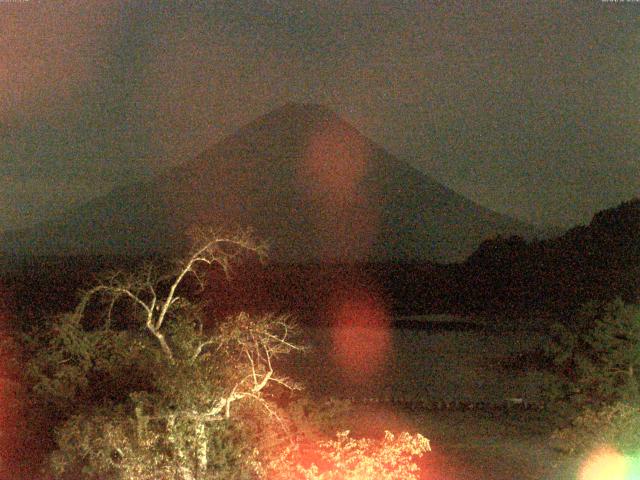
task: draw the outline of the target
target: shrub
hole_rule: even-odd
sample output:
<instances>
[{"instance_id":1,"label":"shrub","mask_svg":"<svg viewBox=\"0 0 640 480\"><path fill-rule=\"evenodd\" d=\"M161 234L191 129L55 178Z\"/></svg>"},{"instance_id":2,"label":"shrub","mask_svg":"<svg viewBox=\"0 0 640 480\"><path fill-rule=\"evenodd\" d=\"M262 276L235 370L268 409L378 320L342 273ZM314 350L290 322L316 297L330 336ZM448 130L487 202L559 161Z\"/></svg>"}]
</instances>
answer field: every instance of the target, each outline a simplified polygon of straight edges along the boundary
<instances>
[{"instance_id":1,"label":"shrub","mask_svg":"<svg viewBox=\"0 0 640 480\"><path fill-rule=\"evenodd\" d=\"M418 471L413 459L429 449L429 441L420 435L387 433L382 440L352 439L346 431L330 441L309 439L317 460L309 464L301 446L291 447L289 432L296 428L295 407L290 418L282 414L271 388L295 390L297 385L276 371L278 357L301 349L295 342L296 325L286 316L238 314L205 328L201 307L188 299L183 283L187 278L198 288L207 276L204 267L217 265L226 271L243 250L261 254L263 249L246 236L227 238L210 234L197 240L191 253L168 272L160 272L151 264L134 273L118 271L104 275L98 283L83 294L76 310L56 317L48 328L28 338L25 347L30 359L27 370L38 412L44 414L55 431L47 467L57 478L103 480L200 480L208 478L243 480L266 475L270 480L303 478L324 480L365 478L413 479ZM325 412L307 404L310 423L297 432L319 435L332 425L330 417L347 406L333 401Z\"/></svg>"},{"instance_id":2,"label":"shrub","mask_svg":"<svg viewBox=\"0 0 640 480\"><path fill-rule=\"evenodd\" d=\"M317 441L306 444L297 444L284 450L282 454L267 467L266 478L273 480L360 480L364 478L386 480L417 480L419 476L419 468L414 459L421 456L430 449L429 440L419 434L411 434L404 432L397 436L387 431L382 439L353 439L348 430L337 434L335 440Z\"/></svg>"},{"instance_id":3,"label":"shrub","mask_svg":"<svg viewBox=\"0 0 640 480\"><path fill-rule=\"evenodd\" d=\"M549 391L556 400L568 400L576 406L578 410L586 406L608 405L618 401L634 401L639 398L640 350L640 306L627 304L618 299L607 304L590 303L584 306L570 323L556 324L552 332L550 344L547 351L555 378L549 385Z\"/></svg>"},{"instance_id":4,"label":"shrub","mask_svg":"<svg viewBox=\"0 0 640 480\"><path fill-rule=\"evenodd\" d=\"M227 238L209 234L195 242L193 251L171 271L159 273L153 265L134 273L116 272L108 274L83 295L77 309L55 319L47 331L31 338L27 345L31 358L28 369L32 382L32 394L55 428L55 447L48 460L53 473L62 478L153 480L157 479L248 478L254 474L259 457L255 441L257 433L280 418L277 408L266 393L271 386L296 388L295 384L274 370L274 360L300 348L293 341L295 325L287 316L237 314L205 330L200 308L185 297L183 280L188 279L200 286L206 275L205 266L217 265L228 270L231 261L244 251L262 252L262 248L246 236Z\"/></svg>"},{"instance_id":5,"label":"shrub","mask_svg":"<svg viewBox=\"0 0 640 480\"><path fill-rule=\"evenodd\" d=\"M582 453L594 450L599 447L614 447L623 454L636 454L640 446L640 407L623 402L617 402L613 404L597 409L587 408L572 421L571 425L555 432L552 437L560 449L570 454Z\"/></svg>"},{"instance_id":6,"label":"shrub","mask_svg":"<svg viewBox=\"0 0 640 480\"><path fill-rule=\"evenodd\" d=\"M553 381L549 383L549 390L556 400L564 400L564 414L571 419L570 424L555 431L553 438L560 449L569 453L582 453L598 447L616 447L621 453L635 453L640 445L640 395L639 386L640 360L640 306L625 303L618 299L606 304L590 303L584 306L570 324L555 325L548 353L553 365Z\"/></svg>"}]
</instances>

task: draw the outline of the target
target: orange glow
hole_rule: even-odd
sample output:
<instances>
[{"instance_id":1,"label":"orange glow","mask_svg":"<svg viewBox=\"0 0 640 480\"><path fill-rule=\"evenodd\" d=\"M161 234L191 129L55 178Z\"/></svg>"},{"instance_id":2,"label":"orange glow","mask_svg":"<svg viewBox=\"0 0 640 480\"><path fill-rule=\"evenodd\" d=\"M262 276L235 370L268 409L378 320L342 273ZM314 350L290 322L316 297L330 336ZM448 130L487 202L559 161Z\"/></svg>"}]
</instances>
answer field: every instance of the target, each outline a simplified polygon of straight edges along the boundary
<instances>
[{"instance_id":1,"label":"orange glow","mask_svg":"<svg viewBox=\"0 0 640 480\"><path fill-rule=\"evenodd\" d=\"M45 119L54 124L65 120L65 116L60 114L60 102L70 102L77 107L83 99L82 93L96 84L103 67L97 60L108 47L107 33L121 11L113 0L105 0L85 5L60 2L3 2L0 17L0 81L4 88L0 96L0 121L11 115L28 119L35 117L39 120Z\"/></svg>"},{"instance_id":2,"label":"orange glow","mask_svg":"<svg viewBox=\"0 0 640 480\"><path fill-rule=\"evenodd\" d=\"M11 335L10 311L8 305L9 292L0 283L0 478L22 478L18 466L23 447L24 438L22 436L24 428L23 421L23 394L21 386L18 382L18 373L13 365L12 356L16 354Z\"/></svg>"},{"instance_id":3,"label":"orange glow","mask_svg":"<svg viewBox=\"0 0 640 480\"><path fill-rule=\"evenodd\" d=\"M341 205L353 203L357 193L357 188L365 173L370 154L368 146L360 135L345 124L325 125L312 135L303 158L305 176L310 179L310 184L314 190L312 193L321 197L323 201L337 202Z\"/></svg>"},{"instance_id":4,"label":"orange glow","mask_svg":"<svg viewBox=\"0 0 640 480\"><path fill-rule=\"evenodd\" d=\"M629 460L615 450L609 447L604 447L593 452L589 456L580 469L579 480L635 480L628 475L630 469Z\"/></svg>"},{"instance_id":5,"label":"orange glow","mask_svg":"<svg viewBox=\"0 0 640 480\"><path fill-rule=\"evenodd\" d=\"M372 380L375 374L381 372L385 366L391 347L391 335L388 314L379 300L371 295L355 292L351 296L338 303L331 319L331 335L333 360L339 367L346 380L351 383L360 384L366 383Z\"/></svg>"},{"instance_id":6,"label":"orange glow","mask_svg":"<svg viewBox=\"0 0 640 480\"><path fill-rule=\"evenodd\" d=\"M364 257L369 253L375 240L379 219L371 205L370 194L366 189L364 179L370 164L371 148L367 142L355 129L341 122L332 123L324 122L319 125L309 138L297 174L301 186L313 207L313 221L317 237L319 252L323 258Z\"/></svg>"}]
</instances>

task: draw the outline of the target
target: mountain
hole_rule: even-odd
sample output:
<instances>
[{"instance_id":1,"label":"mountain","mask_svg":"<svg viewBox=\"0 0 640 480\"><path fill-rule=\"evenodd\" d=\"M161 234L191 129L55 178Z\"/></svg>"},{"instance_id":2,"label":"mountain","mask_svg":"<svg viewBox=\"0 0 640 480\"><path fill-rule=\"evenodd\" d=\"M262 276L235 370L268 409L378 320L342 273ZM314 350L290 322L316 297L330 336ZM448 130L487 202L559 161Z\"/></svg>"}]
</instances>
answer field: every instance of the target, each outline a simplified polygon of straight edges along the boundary
<instances>
[{"instance_id":1,"label":"mountain","mask_svg":"<svg viewBox=\"0 0 640 480\"><path fill-rule=\"evenodd\" d=\"M288 104L255 120L197 156L146 181L125 186L32 228L6 233L0 236L0 249L9 256L72 254L141 254L174 249L184 241L184 232L193 224L206 224L227 228L250 227L270 244L270 258L285 262L386 260L451 262L463 260L487 237L519 235L529 239L539 233L531 226L481 207L437 182L385 151L331 111L316 105Z\"/></svg>"}]
</instances>

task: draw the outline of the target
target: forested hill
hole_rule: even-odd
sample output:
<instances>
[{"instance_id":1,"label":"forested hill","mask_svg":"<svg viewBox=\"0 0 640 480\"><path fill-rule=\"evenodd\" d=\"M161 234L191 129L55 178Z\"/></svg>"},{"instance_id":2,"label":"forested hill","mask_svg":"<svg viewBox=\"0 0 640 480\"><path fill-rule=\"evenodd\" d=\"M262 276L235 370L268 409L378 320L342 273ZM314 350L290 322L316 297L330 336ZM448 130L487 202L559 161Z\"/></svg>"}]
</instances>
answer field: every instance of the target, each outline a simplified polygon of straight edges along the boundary
<instances>
[{"instance_id":1,"label":"forested hill","mask_svg":"<svg viewBox=\"0 0 640 480\"><path fill-rule=\"evenodd\" d=\"M628 301L637 300L640 292L640 198L635 198L616 207L596 213L589 225L575 227L555 239L528 242L517 236L487 240L463 263L459 265L456 284L461 288L462 302L469 310L497 310L503 308L511 308L560 311L591 300L606 300L619 296Z\"/></svg>"}]
</instances>

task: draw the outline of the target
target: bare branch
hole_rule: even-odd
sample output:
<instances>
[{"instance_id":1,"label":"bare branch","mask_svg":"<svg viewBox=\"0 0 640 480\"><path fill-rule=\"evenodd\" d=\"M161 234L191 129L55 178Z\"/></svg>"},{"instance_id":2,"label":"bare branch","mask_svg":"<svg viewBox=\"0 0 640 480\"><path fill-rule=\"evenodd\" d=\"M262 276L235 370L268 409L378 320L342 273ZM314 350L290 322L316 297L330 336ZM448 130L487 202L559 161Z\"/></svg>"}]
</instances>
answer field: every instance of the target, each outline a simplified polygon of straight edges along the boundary
<instances>
[{"instance_id":1,"label":"bare branch","mask_svg":"<svg viewBox=\"0 0 640 480\"><path fill-rule=\"evenodd\" d=\"M251 355L248 350L245 349L246 356L247 356L251 365L251 368L252 376L255 384L257 381L257 374L255 368L255 364Z\"/></svg>"},{"instance_id":2,"label":"bare branch","mask_svg":"<svg viewBox=\"0 0 640 480\"><path fill-rule=\"evenodd\" d=\"M200 355L202 352L204 348L217 342L217 340L211 339L208 340L201 343L196 347L195 351L190 359L190 363L194 363Z\"/></svg>"},{"instance_id":3,"label":"bare branch","mask_svg":"<svg viewBox=\"0 0 640 480\"><path fill-rule=\"evenodd\" d=\"M292 350L300 351L304 350L304 347L297 345L296 345L285 340L286 338L286 332L285 334L282 338L274 335L268 332L263 332L263 335L274 340L278 343L286 346Z\"/></svg>"},{"instance_id":4,"label":"bare branch","mask_svg":"<svg viewBox=\"0 0 640 480\"><path fill-rule=\"evenodd\" d=\"M196 269L199 264L211 265L217 264L227 273L232 259L246 252L253 252L260 256L264 255L265 247L254 240L248 233L240 234L234 237L222 236L213 230L201 230L193 233L195 240L194 249L181 266L173 282L170 287L169 292L155 321L156 330L160 329L165 319L168 310L175 298L177 289L187 275L193 275L202 286L203 282Z\"/></svg>"}]
</instances>

